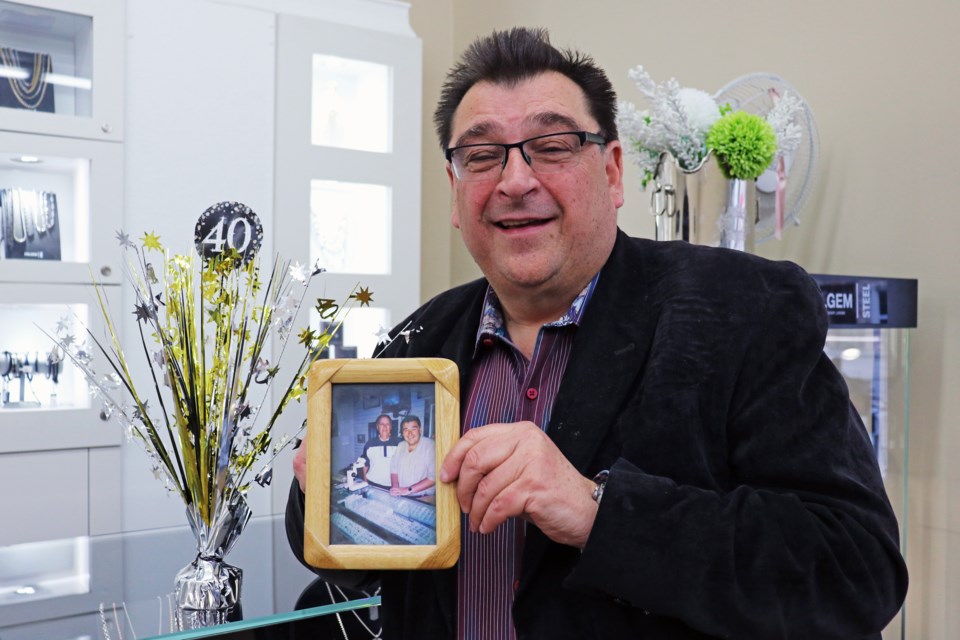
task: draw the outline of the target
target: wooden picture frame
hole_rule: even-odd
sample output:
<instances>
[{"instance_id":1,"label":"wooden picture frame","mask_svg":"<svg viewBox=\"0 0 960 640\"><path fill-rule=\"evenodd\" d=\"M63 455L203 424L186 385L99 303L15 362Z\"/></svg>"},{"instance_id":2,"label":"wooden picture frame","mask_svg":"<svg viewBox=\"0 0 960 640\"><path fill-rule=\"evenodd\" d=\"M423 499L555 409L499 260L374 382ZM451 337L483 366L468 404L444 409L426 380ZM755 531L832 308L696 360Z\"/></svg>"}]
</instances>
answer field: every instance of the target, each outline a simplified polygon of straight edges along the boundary
<instances>
[{"instance_id":1,"label":"wooden picture frame","mask_svg":"<svg viewBox=\"0 0 960 640\"><path fill-rule=\"evenodd\" d=\"M460 553L460 514L454 484L441 483L437 477L434 486L402 496L390 494L389 487L362 480L374 456L384 458L389 454L391 479L405 474L409 483L413 467L397 468L396 464L409 462L416 455L420 464L430 464L422 446L432 440L422 436L424 419L414 412L433 405L434 475L438 476L441 462L460 437L459 372L454 362L439 358L402 358L394 359L362 359L320 360L311 366L308 376L308 434L303 446L307 446L307 484L305 510L304 558L314 567L328 569L435 569L452 567ZM397 411L396 396L413 398L412 407L401 406L393 422L406 431L407 441L392 432L388 441L368 437L365 446L355 442L354 429L367 433L370 423L385 406ZM430 536L430 508L434 509L434 536ZM422 484L418 482L396 490L411 491ZM392 457L402 446L405 452L395 463ZM384 398L377 406L371 406L370 397ZM333 435L330 422L335 419L339 434ZM362 445L364 454L356 455Z\"/></svg>"}]
</instances>

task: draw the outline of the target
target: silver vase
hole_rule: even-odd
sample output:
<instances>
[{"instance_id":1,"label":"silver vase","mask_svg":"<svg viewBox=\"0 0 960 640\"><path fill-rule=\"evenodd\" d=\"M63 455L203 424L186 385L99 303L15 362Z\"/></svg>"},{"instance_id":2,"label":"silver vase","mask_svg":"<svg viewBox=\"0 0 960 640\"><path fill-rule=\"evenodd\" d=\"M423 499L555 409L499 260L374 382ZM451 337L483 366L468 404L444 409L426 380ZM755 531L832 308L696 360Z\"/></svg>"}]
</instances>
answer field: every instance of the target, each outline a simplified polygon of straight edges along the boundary
<instances>
[{"instance_id":1,"label":"silver vase","mask_svg":"<svg viewBox=\"0 0 960 640\"><path fill-rule=\"evenodd\" d=\"M251 513L246 501L240 493L233 491L231 500L220 505L211 524L207 525L200 517L194 504L187 507L187 516L197 541L197 555L195 560L178 572L175 579L175 597L182 628L202 627L222 622L226 612L239 605L242 577L242 570L224 562L224 558L234 545L250 519Z\"/></svg>"},{"instance_id":2,"label":"silver vase","mask_svg":"<svg viewBox=\"0 0 960 640\"><path fill-rule=\"evenodd\" d=\"M656 221L656 240L681 240L693 243L750 252L754 250L754 231L759 213L755 180L728 179L724 176L714 155L710 152L694 170L684 170L672 154L664 152L660 156L651 187L651 209Z\"/></svg>"}]
</instances>

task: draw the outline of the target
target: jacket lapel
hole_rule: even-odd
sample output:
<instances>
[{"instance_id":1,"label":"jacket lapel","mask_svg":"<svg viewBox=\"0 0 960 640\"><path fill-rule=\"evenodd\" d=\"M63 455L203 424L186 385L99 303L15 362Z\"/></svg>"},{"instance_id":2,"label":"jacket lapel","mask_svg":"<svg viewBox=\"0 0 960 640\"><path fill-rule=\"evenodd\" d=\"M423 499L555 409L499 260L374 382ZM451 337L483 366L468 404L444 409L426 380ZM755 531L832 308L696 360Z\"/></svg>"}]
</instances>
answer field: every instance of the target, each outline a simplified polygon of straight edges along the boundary
<instances>
[{"instance_id":1,"label":"jacket lapel","mask_svg":"<svg viewBox=\"0 0 960 640\"><path fill-rule=\"evenodd\" d=\"M611 436L610 432L625 403L634 395L642 375L656 324L656 311L651 306L651 286L642 267L642 256L621 231L610 258L604 268L580 325L551 417L547 432L563 454L583 475L591 476L601 470L599 465L611 466L614 460L594 460L603 442ZM535 571L550 541L529 524L522 564L522 574L527 577Z\"/></svg>"}]
</instances>

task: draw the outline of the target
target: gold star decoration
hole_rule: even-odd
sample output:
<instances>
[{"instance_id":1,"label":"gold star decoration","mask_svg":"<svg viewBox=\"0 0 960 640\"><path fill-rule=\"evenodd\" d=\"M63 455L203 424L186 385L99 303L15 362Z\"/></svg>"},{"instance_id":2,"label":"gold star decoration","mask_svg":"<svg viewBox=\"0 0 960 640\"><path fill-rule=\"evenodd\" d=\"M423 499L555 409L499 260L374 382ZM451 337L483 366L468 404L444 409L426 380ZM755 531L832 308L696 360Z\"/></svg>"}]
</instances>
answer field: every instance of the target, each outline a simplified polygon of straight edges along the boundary
<instances>
[{"instance_id":1,"label":"gold star decoration","mask_svg":"<svg viewBox=\"0 0 960 640\"><path fill-rule=\"evenodd\" d=\"M162 251L162 248L159 236L153 233L145 232L141 240L142 243L145 249L150 249L158 251Z\"/></svg>"},{"instance_id":2,"label":"gold star decoration","mask_svg":"<svg viewBox=\"0 0 960 640\"><path fill-rule=\"evenodd\" d=\"M356 299L362 306L369 306L370 303L373 302L373 295L371 291L366 287L362 287L354 294L349 297Z\"/></svg>"},{"instance_id":3,"label":"gold star decoration","mask_svg":"<svg viewBox=\"0 0 960 640\"><path fill-rule=\"evenodd\" d=\"M309 328L305 328L300 332L299 336L299 342L304 345L308 346L314 341L315 337L315 332Z\"/></svg>"}]
</instances>

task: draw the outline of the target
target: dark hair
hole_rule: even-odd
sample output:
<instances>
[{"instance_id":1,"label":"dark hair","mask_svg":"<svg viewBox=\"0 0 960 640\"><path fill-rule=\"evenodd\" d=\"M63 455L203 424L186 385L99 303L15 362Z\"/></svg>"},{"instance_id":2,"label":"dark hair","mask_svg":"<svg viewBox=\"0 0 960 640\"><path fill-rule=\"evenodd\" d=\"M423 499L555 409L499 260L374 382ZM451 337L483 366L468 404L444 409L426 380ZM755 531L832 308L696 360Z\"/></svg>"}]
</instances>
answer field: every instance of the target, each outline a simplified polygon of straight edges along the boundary
<instances>
[{"instance_id":1,"label":"dark hair","mask_svg":"<svg viewBox=\"0 0 960 640\"><path fill-rule=\"evenodd\" d=\"M417 422L418 429L422 429L422 424L420 418L416 415L412 414L408 414L401 419L401 429L402 431L402 426L408 423L413 422Z\"/></svg>"},{"instance_id":2,"label":"dark hair","mask_svg":"<svg viewBox=\"0 0 960 640\"><path fill-rule=\"evenodd\" d=\"M380 418L386 417L390 422L392 428L393 421L390 415L383 413L379 415L378 415L376 419L375 418L375 423L379 423Z\"/></svg>"},{"instance_id":3,"label":"dark hair","mask_svg":"<svg viewBox=\"0 0 960 640\"><path fill-rule=\"evenodd\" d=\"M599 134L608 140L617 139L616 114L616 94L605 73L590 56L568 49L561 51L550 44L548 30L516 27L506 31L494 31L491 35L475 40L465 51L456 65L448 72L434 116L434 121L441 148L446 149L450 142L452 121L455 112L464 96L474 84L483 81L512 86L522 81L550 71L561 73L579 86L584 93L592 116L599 124Z\"/></svg>"}]
</instances>

